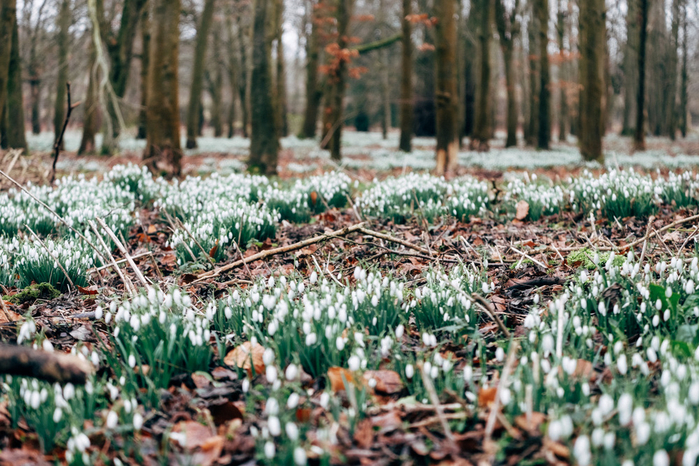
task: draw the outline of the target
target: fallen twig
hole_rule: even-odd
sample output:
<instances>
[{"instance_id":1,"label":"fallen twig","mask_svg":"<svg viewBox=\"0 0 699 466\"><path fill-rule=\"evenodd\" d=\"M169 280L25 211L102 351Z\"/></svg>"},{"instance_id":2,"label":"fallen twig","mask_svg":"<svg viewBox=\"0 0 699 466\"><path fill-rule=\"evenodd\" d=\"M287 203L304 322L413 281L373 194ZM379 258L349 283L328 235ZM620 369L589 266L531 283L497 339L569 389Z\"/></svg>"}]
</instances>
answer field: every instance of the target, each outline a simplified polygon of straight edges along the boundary
<instances>
[{"instance_id":1,"label":"fallen twig","mask_svg":"<svg viewBox=\"0 0 699 466\"><path fill-rule=\"evenodd\" d=\"M97 217L96 220L105 231L125 257L131 267L134 271L137 277L148 291L152 287L145 278L138 267L135 263L125 247L117 237L111 229L101 218Z\"/></svg>"},{"instance_id":2,"label":"fallen twig","mask_svg":"<svg viewBox=\"0 0 699 466\"><path fill-rule=\"evenodd\" d=\"M396 237L370 230L363 227L359 229L361 233L378 238L383 239L390 242L396 243L415 250L427 256L432 256L432 252L429 250Z\"/></svg>"},{"instance_id":3,"label":"fallen twig","mask_svg":"<svg viewBox=\"0 0 699 466\"><path fill-rule=\"evenodd\" d=\"M542 267L545 271L548 267L541 262L535 259L529 255L521 251L520 251L512 246L510 246L510 249L515 252L519 254L524 258L526 258L530 260L541 267Z\"/></svg>"},{"instance_id":4,"label":"fallen twig","mask_svg":"<svg viewBox=\"0 0 699 466\"><path fill-rule=\"evenodd\" d=\"M54 147L54 155L52 167L51 178L51 185L55 180L56 166L63 140L64 135L68 125L73 108L77 107L81 102L76 102L75 104L71 104L71 91L70 82L66 82L67 94L67 110L61 131L58 136L55 142Z\"/></svg>"},{"instance_id":5,"label":"fallen twig","mask_svg":"<svg viewBox=\"0 0 699 466\"><path fill-rule=\"evenodd\" d=\"M473 293L471 296L474 301L482 307L482 308L491 319L491 320L495 321L500 329L507 338L510 338L510 333L509 331L502 321L497 315L491 304L483 297L477 293Z\"/></svg>"},{"instance_id":6,"label":"fallen twig","mask_svg":"<svg viewBox=\"0 0 699 466\"><path fill-rule=\"evenodd\" d=\"M95 225L92 221L89 221L89 225L95 234L98 240L105 249L106 250L110 260L108 265L101 267L100 270L109 266L113 267L121 279L124 284L125 288L130 295L134 296L136 295L135 291L131 288L131 284L121 270L118 265L106 244L104 242ZM122 260L126 262L126 259Z\"/></svg>"},{"instance_id":7,"label":"fallen twig","mask_svg":"<svg viewBox=\"0 0 699 466\"><path fill-rule=\"evenodd\" d=\"M657 235L662 232L679 225L685 223L695 220L699 220L699 215L694 215L686 218L675 221L659 229L652 232L648 232L644 237L629 244L623 246L623 249L628 249L633 247L641 243L650 239L653 235Z\"/></svg>"},{"instance_id":8,"label":"fallen twig","mask_svg":"<svg viewBox=\"0 0 699 466\"><path fill-rule=\"evenodd\" d=\"M493 432L500 407L500 398L501 390L506 387L510 373L515 363L517 350L519 346L518 341L512 339L510 346L507 359L500 378L497 388L494 401L486 424L484 436L484 443L490 441Z\"/></svg>"},{"instance_id":9,"label":"fallen twig","mask_svg":"<svg viewBox=\"0 0 699 466\"><path fill-rule=\"evenodd\" d=\"M646 253L647 247L647 238L648 238L651 231L652 225L654 218L655 217L651 216L648 221L648 223L645 236L644 237L641 255L640 257L639 264L642 264Z\"/></svg>"},{"instance_id":10,"label":"fallen twig","mask_svg":"<svg viewBox=\"0 0 699 466\"><path fill-rule=\"evenodd\" d=\"M428 393L431 402L435 409L436 414L442 426L444 434L448 441L453 452L458 452L458 448L456 444L446 416L440 403L438 395L432 381L432 377L425 368L425 364L423 364L421 369L423 381L423 385Z\"/></svg>"},{"instance_id":11,"label":"fallen twig","mask_svg":"<svg viewBox=\"0 0 699 466\"><path fill-rule=\"evenodd\" d=\"M33 349L29 347L0 343L0 374L6 374L20 376L28 376L54 383L69 383L84 385L88 377L93 371L93 367L88 361L72 355Z\"/></svg>"}]
</instances>

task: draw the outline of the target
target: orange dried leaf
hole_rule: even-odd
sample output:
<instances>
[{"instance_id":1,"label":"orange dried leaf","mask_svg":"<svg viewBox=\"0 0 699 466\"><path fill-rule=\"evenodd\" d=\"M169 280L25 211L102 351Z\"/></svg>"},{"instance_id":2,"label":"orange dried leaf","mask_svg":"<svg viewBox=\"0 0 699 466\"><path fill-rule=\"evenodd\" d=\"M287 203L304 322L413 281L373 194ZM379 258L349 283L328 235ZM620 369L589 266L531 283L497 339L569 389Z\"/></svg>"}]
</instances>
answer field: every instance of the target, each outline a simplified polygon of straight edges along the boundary
<instances>
[{"instance_id":1,"label":"orange dried leaf","mask_svg":"<svg viewBox=\"0 0 699 466\"><path fill-rule=\"evenodd\" d=\"M515 218L518 220L524 220L527 216L529 212L529 205L526 201L522 200L521 200L517 202L516 207L516 213Z\"/></svg>"},{"instance_id":2,"label":"orange dried leaf","mask_svg":"<svg viewBox=\"0 0 699 466\"><path fill-rule=\"evenodd\" d=\"M488 388L484 388L479 391L478 396L478 403L480 407L489 407L495 400L496 393L497 391L497 387L490 387Z\"/></svg>"},{"instance_id":3,"label":"orange dried leaf","mask_svg":"<svg viewBox=\"0 0 699 466\"><path fill-rule=\"evenodd\" d=\"M243 368L248 374L251 378L253 368L256 374L262 374L265 370L265 366L263 359L264 348L258 342L253 346L251 342L245 342L228 353L224 359L224 363L229 366Z\"/></svg>"},{"instance_id":4,"label":"orange dried leaf","mask_svg":"<svg viewBox=\"0 0 699 466\"><path fill-rule=\"evenodd\" d=\"M332 367L328 369L327 375L330 382L331 390L335 392L345 390L345 381L354 385L358 385L353 373L347 369L340 367Z\"/></svg>"}]
</instances>

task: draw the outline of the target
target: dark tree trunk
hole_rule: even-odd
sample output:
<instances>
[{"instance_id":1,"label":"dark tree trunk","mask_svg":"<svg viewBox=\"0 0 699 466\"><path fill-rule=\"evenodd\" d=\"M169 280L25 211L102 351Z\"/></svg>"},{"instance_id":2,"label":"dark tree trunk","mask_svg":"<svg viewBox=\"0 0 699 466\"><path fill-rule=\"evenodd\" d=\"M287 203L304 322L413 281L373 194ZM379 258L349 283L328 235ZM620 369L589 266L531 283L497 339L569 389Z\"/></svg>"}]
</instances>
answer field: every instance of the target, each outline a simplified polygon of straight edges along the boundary
<instances>
[{"instance_id":1,"label":"dark tree trunk","mask_svg":"<svg viewBox=\"0 0 699 466\"><path fill-rule=\"evenodd\" d=\"M16 21L16 0L3 0L0 4L0 44L4 44L0 50L0 113L6 108L8 95L9 65L11 60L11 55L13 32L13 25Z\"/></svg>"},{"instance_id":2,"label":"dark tree trunk","mask_svg":"<svg viewBox=\"0 0 699 466\"><path fill-rule=\"evenodd\" d=\"M489 148L489 140L491 136L491 112L492 108L490 58L490 44L492 32L492 8L491 4L492 0L478 0L479 25L478 34L480 48L478 52L480 70L480 78L478 84L478 91L476 94L476 105L475 126L470 145L472 150L487 151Z\"/></svg>"},{"instance_id":3,"label":"dark tree trunk","mask_svg":"<svg viewBox=\"0 0 699 466\"><path fill-rule=\"evenodd\" d=\"M634 150L641 151L645 150L645 112L644 108L645 100L645 81L647 36L648 14L648 0L640 0L639 11L639 36L638 69L639 76L638 83L638 89L636 105L637 111L636 126L634 138Z\"/></svg>"},{"instance_id":4,"label":"dark tree trunk","mask_svg":"<svg viewBox=\"0 0 699 466\"><path fill-rule=\"evenodd\" d=\"M306 74L306 102L304 114L304 120L300 136L302 138L311 138L315 137L317 125L318 112L322 94L321 87L318 81L318 69L320 57L320 34L317 14L315 8L312 8L311 19L311 32L308 39L306 51L307 55ZM313 2L313 6L317 5Z\"/></svg>"},{"instance_id":5,"label":"dark tree trunk","mask_svg":"<svg viewBox=\"0 0 699 466\"><path fill-rule=\"evenodd\" d=\"M436 68L435 81L435 99L437 132L436 151L436 172L441 175L454 170L458 163L458 136L456 131L457 115L456 48L457 33L455 17L455 0L436 0L434 6L437 23L435 27Z\"/></svg>"},{"instance_id":6,"label":"dark tree trunk","mask_svg":"<svg viewBox=\"0 0 699 466\"><path fill-rule=\"evenodd\" d=\"M141 98L141 108L139 114L139 121L137 139L146 139L147 113L147 101L149 57L150 47L150 32L151 26L148 7L147 6L142 9L140 29L142 40L140 84Z\"/></svg>"},{"instance_id":7,"label":"dark tree trunk","mask_svg":"<svg viewBox=\"0 0 699 466\"><path fill-rule=\"evenodd\" d=\"M238 90L241 104L242 116L242 134L246 139L249 135L250 115L249 85L250 74L248 68L248 51L246 46L245 37L250 35L244 33L243 15L240 11L244 8L242 0L237 0L236 7L239 11L236 17L237 23L238 43L240 58L240 71L238 83L240 85ZM253 16L248 13L247 17Z\"/></svg>"},{"instance_id":8,"label":"dark tree trunk","mask_svg":"<svg viewBox=\"0 0 699 466\"><path fill-rule=\"evenodd\" d=\"M401 131L399 147L400 151L411 152L411 141L413 128L412 81L412 55L411 24L408 18L412 10L411 0L402 0L403 9L401 22L402 34L401 77L400 127Z\"/></svg>"},{"instance_id":9,"label":"dark tree trunk","mask_svg":"<svg viewBox=\"0 0 699 466\"><path fill-rule=\"evenodd\" d=\"M540 37L539 31L540 27L538 18L536 14L537 9L536 4L537 0L530 0L531 12L528 27L528 46L529 68L529 119L525 134L527 145L536 147L539 123L540 73L540 49L539 45Z\"/></svg>"},{"instance_id":10,"label":"dark tree trunk","mask_svg":"<svg viewBox=\"0 0 699 466\"><path fill-rule=\"evenodd\" d=\"M96 153L95 136L99 128L99 114L98 77L98 70L95 65L96 63L97 54L93 43L91 41L90 46L89 75L88 86L83 105L84 116L82 136L80 146L77 155L90 154Z\"/></svg>"},{"instance_id":11,"label":"dark tree trunk","mask_svg":"<svg viewBox=\"0 0 699 466\"><path fill-rule=\"evenodd\" d=\"M511 14L508 13L502 0L496 0L495 7L495 13L496 21L504 62L507 93L507 134L506 147L515 147L517 144L517 127L518 113L515 86L516 82L514 64L514 53L515 41L519 31L519 26L517 18L519 4L519 0L516 0Z\"/></svg>"},{"instance_id":12,"label":"dark tree trunk","mask_svg":"<svg viewBox=\"0 0 699 466\"><path fill-rule=\"evenodd\" d=\"M277 133L279 137L286 137L288 133L287 104L286 75L285 69L284 46L282 38L283 32L283 24L284 4L283 0L275 0L275 26L276 56L276 65L275 98Z\"/></svg>"},{"instance_id":13,"label":"dark tree trunk","mask_svg":"<svg viewBox=\"0 0 699 466\"><path fill-rule=\"evenodd\" d=\"M236 44L236 39L233 30L232 13L227 11L225 18L226 29L228 34L227 49L228 47L228 63L227 65L228 77L231 93L231 99L227 118L228 134L228 138L232 138L235 134L236 102L239 89L238 79L239 67L239 62L236 53L237 49Z\"/></svg>"},{"instance_id":14,"label":"dark tree trunk","mask_svg":"<svg viewBox=\"0 0 699 466\"><path fill-rule=\"evenodd\" d=\"M187 115L187 131L186 148L197 148L196 138L198 133L200 120L201 102L201 95L202 93L209 32L212 23L215 4L215 0L206 0L197 32L191 83Z\"/></svg>"},{"instance_id":15,"label":"dark tree trunk","mask_svg":"<svg viewBox=\"0 0 699 466\"><path fill-rule=\"evenodd\" d=\"M673 0L672 5L672 21L670 47L668 55L668 70L666 88L666 130L671 140L675 140L676 136L677 123L676 106L678 61L678 51L680 46L679 39L680 13L680 0Z\"/></svg>"},{"instance_id":16,"label":"dark tree trunk","mask_svg":"<svg viewBox=\"0 0 699 466\"><path fill-rule=\"evenodd\" d=\"M58 31L57 35L58 57L58 74L56 86L56 96L54 110L54 141L57 140L62 129L66 110L66 84L68 80L68 70L69 28L72 21L72 17L70 7L70 0L62 0L61 6L58 16L57 27Z\"/></svg>"},{"instance_id":17,"label":"dark tree trunk","mask_svg":"<svg viewBox=\"0 0 699 466\"><path fill-rule=\"evenodd\" d=\"M279 145L275 125L272 78L271 73L271 41L273 37L268 28L273 11L270 4L272 0L254 0L254 7L252 42L252 73L250 85L251 121L251 135L249 169L269 175L275 175L277 170L278 150Z\"/></svg>"},{"instance_id":18,"label":"dark tree trunk","mask_svg":"<svg viewBox=\"0 0 699 466\"><path fill-rule=\"evenodd\" d=\"M211 112L211 119L210 123L213 128L215 137L221 137L223 133L223 82L222 63L220 62L221 52L221 32L220 28L217 23L214 27L212 50L212 55L209 61L209 71L206 72L206 77L209 93L212 101Z\"/></svg>"},{"instance_id":19,"label":"dark tree trunk","mask_svg":"<svg viewBox=\"0 0 699 466\"><path fill-rule=\"evenodd\" d=\"M604 161L602 149L602 139L604 132L603 114L605 53L606 49L605 12L605 0L587 0L580 3L580 47L581 59L579 64L581 89L580 94L580 144L581 154L584 160Z\"/></svg>"},{"instance_id":20,"label":"dark tree trunk","mask_svg":"<svg viewBox=\"0 0 699 466\"><path fill-rule=\"evenodd\" d=\"M680 98L679 121L680 130L683 138L686 138L688 127L688 80L687 57L688 52L687 33L687 5L686 0L684 0L682 8L682 28L683 32L682 49L682 60L681 77Z\"/></svg>"},{"instance_id":21,"label":"dark tree trunk","mask_svg":"<svg viewBox=\"0 0 699 466\"><path fill-rule=\"evenodd\" d=\"M559 83L560 91L559 95L560 103L559 130L558 141L564 141L567 139L568 129L568 118L567 85L567 57L565 45L566 15L561 0L558 0L557 31L560 58L558 71L559 75Z\"/></svg>"},{"instance_id":22,"label":"dark tree trunk","mask_svg":"<svg viewBox=\"0 0 699 466\"><path fill-rule=\"evenodd\" d=\"M169 172L174 176L180 176L182 152L180 144L178 88L178 57L180 0L153 0L153 12L151 37L148 78L147 141L143 159L153 172L160 170L157 164L161 160L169 165Z\"/></svg>"},{"instance_id":23,"label":"dark tree trunk","mask_svg":"<svg viewBox=\"0 0 699 466\"><path fill-rule=\"evenodd\" d=\"M12 28L12 38L7 89L7 104L5 107L5 121L4 130L8 148L22 149L24 153L28 153L28 149L25 134L25 127L24 108L22 90L22 70L20 54L20 49L18 25L15 17Z\"/></svg>"},{"instance_id":24,"label":"dark tree trunk","mask_svg":"<svg viewBox=\"0 0 699 466\"><path fill-rule=\"evenodd\" d=\"M634 132L636 105L636 98L638 78L638 46L639 34L638 11L638 0L627 0L627 16L626 20L627 34L627 39L624 49L623 67L624 79L624 103L621 135L632 136Z\"/></svg>"},{"instance_id":25,"label":"dark tree trunk","mask_svg":"<svg viewBox=\"0 0 699 466\"><path fill-rule=\"evenodd\" d=\"M463 98L463 121L460 128L459 140L472 135L474 130L475 120L476 85L474 65L476 61L477 48L474 39L473 34L465 34L463 52ZM472 7L466 22L466 31L472 31L477 29L478 19L478 15L476 9Z\"/></svg>"},{"instance_id":26,"label":"dark tree trunk","mask_svg":"<svg viewBox=\"0 0 699 466\"><path fill-rule=\"evenodd\" d=\"M551 136L550 111L550 86L549 61L547 49L548 45L548 23L549 15L548 0L537 0L536 4L537 8L537 14L539 25L539 44L540 72L538 126L537 147L540 149L548 150Z\"/></svg>"}]
</instances>

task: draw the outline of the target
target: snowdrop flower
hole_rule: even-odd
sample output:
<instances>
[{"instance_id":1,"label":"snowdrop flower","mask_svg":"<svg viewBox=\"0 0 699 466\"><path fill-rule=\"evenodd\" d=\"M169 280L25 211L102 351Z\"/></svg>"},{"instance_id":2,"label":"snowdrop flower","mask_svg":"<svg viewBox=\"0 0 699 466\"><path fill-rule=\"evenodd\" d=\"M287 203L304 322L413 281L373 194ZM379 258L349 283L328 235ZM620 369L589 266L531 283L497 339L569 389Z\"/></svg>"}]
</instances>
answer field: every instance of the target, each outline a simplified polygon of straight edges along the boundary
<instances>
[{"instance_id":1,"label":"snowdrop flower","mask_svg":"<svg viewBox=\"0 0 699 466\"><path fill-rule=\"evenodd\" d=\"M668 453L664 450L659 450L654 453L653 458L653 466L670 466L670 459Z\"/></svg>"},{"instance_id":2,"label":"snowdrop flower","mask_svg":"<svg viewBox=\"0 0 699 466\"><path fill-rule=\"evenodd\" d=\"M329 404L330 399L330 395L326 392L323 392L320 397L320 404L323 409L327 409Z\"/></svg>"},{"instance_id":3,"label":"snowdrop flower","mask_svg":"<svg viewBox=\"0 0 699 466\"><path fill-rule=\"evenodd\" d=\"M408 364L405 369L405 372L406 378L411 379L413 378L414 374L414 368L412 364Z\"/></svg>"},{"instance_id":4,"label":"snowdrop flower","mask_svg":"<svg viewBox=\"0 0 699 466\"><path fill-rule=\"evenodd\" d=\"M118 417L117 413L113 411L109 411L108 415L107 416L106 424L107 428L112 429L116 428L118 421Z\"/></svg>"},{"instance_id":5,"label":"snowdrop flower","mask_svg":"<svg viewBox=\"0 0 699 466\"><path fill-rule=\"evenodd\" d=\"M140 413L136 413L133 418L133 425L135 430L138 431L142 428L144 420L141 414Z\"/></svg>"},{"instance_id":6,"label":"snowdrop flower","mask_svg":"<svg viewBox=\"0 0 699 466\"><path fill-rule=\"evenodd\" d=\"M268 459L272 459L275 457L276 451L275 444L271 441L267 441L264 446L264 453L266 458Z\"/></svg>"},{"instance_id":7,"label":"snowdrop flower","mask_svg":"<svg viewBox=\"0 0 699 466\"><path fill-rule=\"evenodd\" d=\"M305 342L306 346L310 346L314 345L317 341L317 337L315 333L311 333L307 335L306 334Z\"/></svg>"},{"instance_id":8,"label":"snowdrop flower","mask_svg":"<svg viewBox=\"0 0 699 466\"><path fill-rule=\"evenodd\" d=\"M504 351L501 347L498 347L496 350L495 355L496 359L498 362L502 362L503 361L505 356Z\"/></svg>"},{"instance_id":9,"label":"snowdrop flower","mask_svg":"<svg viewBox=\"0 0 699 466\"><path fill-rule=\"evenodd\" d=\"M352 355L349 359L348 361L349 369L354 372L359 370L361 362L358 356L354 355Z\"/></svg>"},{"instance_id":10,"label":"snowdrop flower","mask_svg":"<svg viewBox=\"0 0 699 466\"><path fill-rule=\"evenodd\" d=\"M58 407L54 410L53 417L53 422L57 424L62 419L62 415L63 413L60 407Z\"/></svg>"},{"instance_id":11,"label":"snowdrop flower","mask_svg":"<svg viewBox=\"0 0 699 466\"><path fill-rule=\"evenodd\" d=\"M265 406L265 413L269 415L270 416L275 416L278 414L279 410L279 405L278 401L274 398L269 398L266 403Z\"/></svg>"},{"instance_id":12,"label":"snowdrop flower","mask_svg":"<svg viewBox=\"0 0 699 466\"><path fill-rule=\"evenodd\" d=\"M274 366L266 366L265 375L268 382L269 383L273 383L278 380L277 379L278 375L277 368Z\"/></svg>"},{"instance_id":13,"label":"snowdrop flower","mask_svg":"<svg viewBox=\"0 0 699 466\"><path fill-rule=\"evenodd\" d=\"M287 408L291 410L295 409L298 405L300 401L300 396L296 393L295 392L290 394L288 399L287 400Z\"/></svg>"},{"instance_id":14,"label":"snowdrop flower","mask_svg":"<svg viewBox=\"0 0 699 466\"><path fill-rule=\"evenodd\" d=\"M299 436L299 432L298 428L296 424L292 422L287 422L285 426L285 430L288 438L293 442L297 441Z\"/></svg>"},{"instance_id":15,"label":"snowdrop flower","mask_svg":"<svg viewBox=\"0 0 699 466\"><path fill-rule=\"evenodd\" d=\"M297 466L305 466L307 463L307 456L305 450L301 447L296 447L293 453L294 461ZM655 465L653 466L657 466L659 465Z\"/></svg>"},{"instance_id":16,"label":"snowdrop flower","mask_svg":"<svg viewBox=\"0 0 699 466\"><path fill-rule=\"evenodd\" d=\"M269 433L273 436L275 437L280 435L281 433L281 428L279 418L275 416L271 416L268 420L268 425Z\"/></svg>"},{"instance_id":17,"label":"snowdrop flower","mask_svg":"<svg viewBox=\"0 0 699 466\"><path fill-rule=\"evenodd\" d=\"M298 375L298 369L296 365L292 363L287 366L285 373L286 380L288 381L292 381L296 379Z\"/></svg>"},{"instance_id":18,"label":"snowdrop flower","mask_svg":"<svg viewBox=\"0 0 699 466\"><path fill-rule=\"evenodd\" d=\"M310 279L310 283L312 284L314 284L317 282L318 276L315 270L311 273Z\"/></svg>"},{"instance_id":19,"label":"snowdrop flower","mask_svg":"<svg viewBox=\"0 0 699 466\"><path fill-rule=\"evenodd\" d=\"M580 435L576 440L574 445L573 452L578 464L581 466L588 466L591 462L592 459L590 451L590 443L589 438L585 435Z\"/></svg>"}]
</instances>

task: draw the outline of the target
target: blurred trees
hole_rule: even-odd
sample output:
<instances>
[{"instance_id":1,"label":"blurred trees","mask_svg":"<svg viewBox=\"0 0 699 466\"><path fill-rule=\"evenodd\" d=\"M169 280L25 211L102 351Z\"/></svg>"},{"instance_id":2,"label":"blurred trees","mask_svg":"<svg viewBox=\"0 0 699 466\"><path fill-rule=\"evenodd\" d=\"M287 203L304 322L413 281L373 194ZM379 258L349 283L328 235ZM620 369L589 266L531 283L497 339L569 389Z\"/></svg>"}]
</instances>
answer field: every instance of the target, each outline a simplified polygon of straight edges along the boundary
<instances>
[{"instance_id":1,"label":"blurred trees","mask_svg":"<svg viewBox=\"0 0 699 466\"><path fill-rule=\"evenodd\" d=\"M435 93L436 121L436 170L438 174L443 174L454 170L458 162L458 136L456 132L457 116L457 101L456 50L457 37L455 15L456 0L435 0L434 8L436 20L435 31L436 64ZM481 0L486 4L492 0Z\"/></svg>"},{"instance_id":2,"label":"blurred trees","mask_svg":"<svg viewBox=\"0 0 699 466\"><path fill-rule=\"evenodd\" d=\"M580 146L583 159L588 160L604 161L602 150L602 140L604 129L603 117L605 45L605 0L587 0L580 3L580 42L581 58L579 67L581 88L580 97Z\"/></svg>"}]
</instances>

